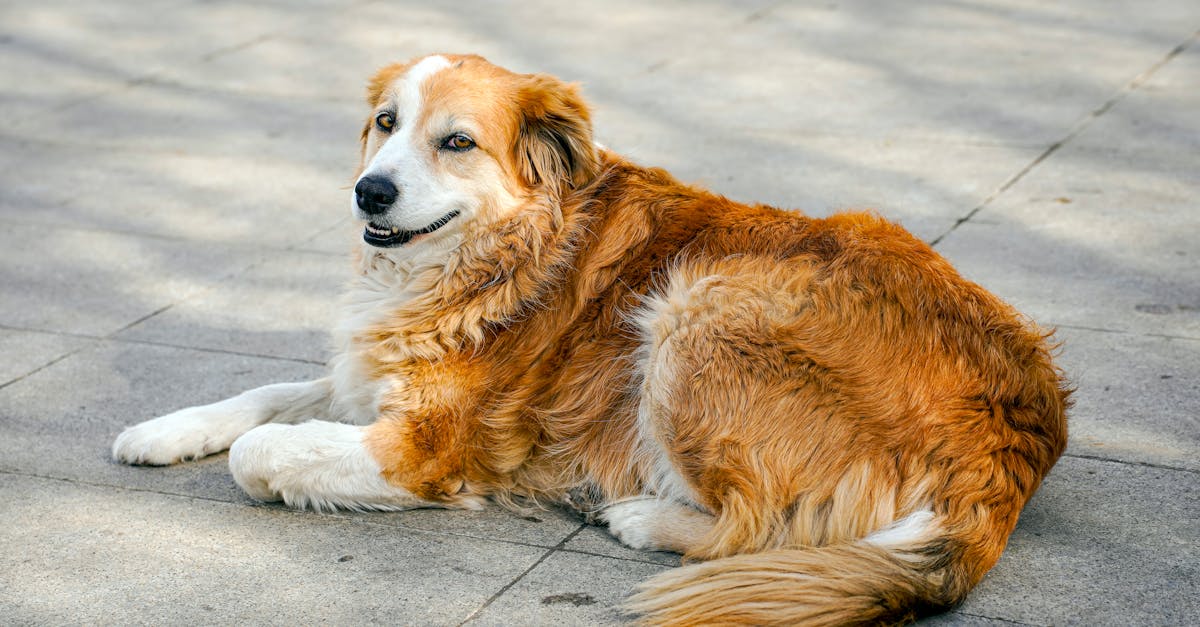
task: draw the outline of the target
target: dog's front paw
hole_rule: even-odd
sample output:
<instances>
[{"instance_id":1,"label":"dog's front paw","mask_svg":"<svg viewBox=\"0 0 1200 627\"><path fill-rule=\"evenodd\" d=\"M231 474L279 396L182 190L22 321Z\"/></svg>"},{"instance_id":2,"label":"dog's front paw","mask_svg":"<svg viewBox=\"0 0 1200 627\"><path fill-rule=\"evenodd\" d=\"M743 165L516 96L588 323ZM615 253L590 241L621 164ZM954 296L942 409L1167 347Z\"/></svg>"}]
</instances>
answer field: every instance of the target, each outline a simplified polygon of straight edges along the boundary
<instances>
[{"instance_id":1,"label":"dog's front paw","mask_svg":"<svg viewBox=\"0 0 1200 627\"><path fill-rule=\"evenodd\" d=\"M653 531L655 523L655 517L659 514L661 507L660 501L654 497L641 497L615 502L604 508L598 516L607 523L611 534L628 547L641 550L658 548L653 540Z\"/></svg>"},{"instance_id":2,"label":"dog's front paw","mask_svg":"<svg viewBox=\"0 0 1200 627\"><path fill-rule=\"evenodd\" d=\"M234 480L248 495L257 500L267 502L283 500L282 494L271 484L280 472L282 464L275 461L273 456L276 449L281 448L278 441L286 437L287 433L296 427L274 424L267 424L251 430L236 440L230 448L229 465Z\"/></svg>"},{"instance_id":3,"label":"dog's front paw","mask_svg":"<svg viewBox=\"0 0 1200 627\"><path fill-rule=\"evenodd\" d=\"M349 425L315 420L297 425L268 424L254 428L236 440L230 449L229 466L235 482L252 498L262 501L282 501L291 508L333 511L339 509L366 510L398 510L435 504L418 498L404 488L390 484L383 476L381 468L363 444L364 428ZM482 499L466 495L449 506L477 509L482 506Z\"/></svg>"},{"instance_id":4,"label":"dog's front paw","mask_svg":"<svg viewBox=\"0 0 1200 627\"><path fill-rule=\"evenodd\" d=\"M189 408L156 418L125 429L115 440L112 449L113 459L126 464L165 465L199 458L225 450L241 432L234 429L225 416L214 412L206 406Z\"/></svg>"}]
</instances>

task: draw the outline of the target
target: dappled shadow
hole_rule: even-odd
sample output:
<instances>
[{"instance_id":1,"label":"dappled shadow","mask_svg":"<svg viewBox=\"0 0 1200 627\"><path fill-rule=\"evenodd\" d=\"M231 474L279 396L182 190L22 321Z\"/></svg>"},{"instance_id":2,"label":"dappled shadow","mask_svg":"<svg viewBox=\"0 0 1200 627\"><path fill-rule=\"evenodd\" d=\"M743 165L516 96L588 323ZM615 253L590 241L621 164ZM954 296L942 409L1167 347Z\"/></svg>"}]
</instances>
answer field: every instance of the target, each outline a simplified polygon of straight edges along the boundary
<instances>
[{"instance_id":1,"label":"dappled shadow","mask_svg":"<svg viewBox=\"0 0 1200 627\"><path fill-rule=\"evenodd\" d=\"M41 110L0 124L0 217L27 238L1 273L15 297L3 312L9 325L42 328L33 311L49 307L45 327L102 335L174 302L205 293L289 248L329 250L311 239L346 219L346 183L355 166L362 85L373 68L435 50L477 51L521 71L546 71L584 83L603 142L744 201L761 200L822 215L842 206L873 207L929 238L944 231L1194 30L1180 15L1150 7L1111 7L1105 13L1070 7L981 3L715 3L593 8L483 3L470 7L366 2L250 5L177 1L142 13L135 7L76 10L69 4L7 9L1 48L28 62L54 90L14 89L20 110L31 104ZM1187 207L1196 185L1195 134L1184 106L1159 90L1127 97L1060 153L977 217L978 227L958 232L942 246L975 278L1034 312L1044 322L1196 336L1196 297L1187 270L1196 260L1185 239L1197 226ZM252 328L235 312L219 325L179 316L143 336L222 347L246 342L269 354L271 346L312 340L309 330ZM1154 176L1157 208L1105 184ZM1131 226L1130 237L1099 238L1085 227L1098 219ZM1128 310L1139 305L1174 307L1169 318ZM38 227L52 225L68 234L37 243ZM333 273L322 273L314 290L337 290ZM1137 121L1153 117L1153 142L1138 141L1148 128ZM1176 217L1165 232L1154 209ZM1070 205L1040 205L1047 198L1069 198ZM1050 167L1060 167L1062 179L1040 177ZM1124 216L1114 202L1142 211ZM1023 289L1036 276L1042 289Z\"/></svg>"},{"instance_id":2,"label":"dappled shadow","mask_svg":"<svg viewBox=\"0 0 1200 627\"><path fill-rule=\"evenodd\" d=\"M627 5L598 13L588 7L480 4L469 10L447 5L380 3L317 3L304 11L283 5L179 2L141 12L136 7L76 10L70 4L8 9L1 48L30 63L45 82L66 81L58 91L14 90L18 108L36 104L40 112L1 124L0 219L14 224L74 229L70 253L52 245L63 237L9 251L20 258L0 272L18 295L4 323L38 327L30 307L62 309L48 324L101 335L182 298L205 292L283 249L312 247L311 238L344 220L348 203L344 187L355 167L360 88L374 66L435 50L475 50L516 69L546 71L581 82L594 103L601 140L744 201L762 200L823 214L845 205L874 207L928 237L942 232L1186 37L1195 27L1166 9L1112 7L1104 13L1069 7L955 2L891 3ZM1127 97L1078 138L1087 149L1061 152L1029 177L1064 162L1062 189L1051 176L1008 191L1025 205L997 203L978 216L979 227L946 240L947 250L984 282L1059 323L1196 336L1196 302L1188 269L1196 260L1185 239L1198 225L1186 207L1197 184L1195 162L1195 128L1178 102L1162 117L1161 91ZM1159 225L1155 208L1126 216L1104 199L1106 181L1156 177L1157 209L1176 217L1158 241L1144 241ZM1142 244L1118 237L1099 240L1084 227L1098 216L1133 228ZM1175 307L1170 318L1110 311L1097 303ZM92 235L88 228L167 238L126 246L118 235ZM1091 173L1096 199L1080 201L1079 172ZM88 325L89 310L70 310L78 303L109 312L104 325ZM1046 197L1076 199L1049 215L1035 206ZM1041 276L1042 291L1008 290L1031 276ZM1137 143L1147 117L1156 117L1152 143ZM1113 194L1122 203L1138 206L1144 198ZM20 237L37 239L38 230L23 226Z\"/></svg>"},{"instance_id":3,"label":"dappled shadow","mask_svg":"<svg viewBox=\"0 0 1200 627\"><path fill-rule=\"evenodd\" d=\"M347 204L343 187L354 168L361 84L376 64L437 49L475 49L518 69L548 71L585 83L604 142L746 201L763 201L823 214L842 206L874 207L927 237L939 234L1153 62L1190 27L1166 12L1132 8L1129 15L990 3L827 3L823 5L698 3L617 8L597 15L590 9L483 4L467 12L448 6L383 3L320 4L308 14L267 4L242 9L226 3L178 3L126 21L100 9L64 16L52 6L30 11L33 27L7 38L2 46L38 60L48 77L85 73L110 88L46 98L42 115L9 127L0 218L42 224L63 224L250 246L290 247L341 220ZM1194 151L1194 132L1161 132L1155 149L1177 155ZM177 276L208 268L181 254L161 270ZM98 52L94 48L118 21L120 45ZM1112 168L1112 155L1099 151L1075 156ZM53 15L68 27L69 38L55 31ZM1128 159L1126 168L1146 167L1144 159ZM165 19L179 9L193 20ZM1046 249L1061 250L1071 241L1056 241ZM1118 151L1127 138L1110 137Z\"/></svg>"},{"instance_id":4,"label":"dappled shadow","mask_svg":"<svg viewBox=\"0 0 1200 627\"><path fill-rule=\"evenodd\" d=\"M1122 332L1068 331L1064 362L1082 374L1071 451L1194 469L1197 392L1169 367L1196 368L1200 328L1196 194L1200 191L1195 86L1155 82L1171 65L1093 120L1127 85L1200 27L1200 11L1183 3L1111 3L899 2L605 4L325 2L72 3L64 0L0 7L0 220L6 239L0 325L104 336L163 308L175 308L127 331L119 339L182 344L212 353L129 342L102 343L5 389L0 401L4 467L136 487L144 484L225 501L237 497L220 458L162 472L111 466L105 447L121 426L190 404L210 401L261 383L319 375L319 366L277 358L319 360L324 354L295 346L322 341L319 322L343 275L308 265L345 266L339 255L306 256L296 251L338 249L314 237L338 238L349 209L348 182L355 169L363 83L376 66L433 51L477 52L519 71L546 71L582 83L604 144L743 201L764 201L822 216L842 206L874 207L929 239L949 229L1052 145L1087 123L1088 127L938 246L967 274L1046 323ZM1072 533L1049 513L1071 505L1046 500L1021 524L1016 546L1038 532ZM311 299L276 320L250 312L254 307L278 308ZM284 552L289 547L258 536L245 550ZM401 567L375 565L371 575L407 576ZM236 581L247 586L275 575L255 571ZM1093 560L1080 536L1062 542ZM1104 537L1098 550L1117 551L1123 538ZM423 514L387 518L415 525ZM316 560L309 548L296 563Z\"/></svg>"}]
</instances>

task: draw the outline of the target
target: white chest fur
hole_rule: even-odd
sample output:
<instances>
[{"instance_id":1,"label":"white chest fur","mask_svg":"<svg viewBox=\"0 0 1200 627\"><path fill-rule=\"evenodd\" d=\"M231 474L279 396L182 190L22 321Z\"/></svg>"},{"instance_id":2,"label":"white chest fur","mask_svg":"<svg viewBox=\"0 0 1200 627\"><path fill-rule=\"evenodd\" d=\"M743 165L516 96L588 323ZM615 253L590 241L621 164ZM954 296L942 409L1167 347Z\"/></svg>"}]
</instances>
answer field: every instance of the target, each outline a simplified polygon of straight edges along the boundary
<instances>
[{"instance_id":1,"label":"white chest fur","mask_svg":"<svg viewBox=\"0 0 1200 627\"><path fill-rule=\"evenodd\" d=\"M406 384L393 377L379 377L374 374L367 353L371 346L365 336L369 330L397 316L408 303L422 295L412 287L416 285L428 285L428 281L416 280L430 273L440 273L447 263L458 238L453 237L439 242L429 242L419 250L364 248L357 275L343 296L340 310L341 318L333 330L334 356L331 362L333 397L332 407L337 419L355 424L369 424L377 418L382 397L395 386Z\"/></svg>"}]
</instances>

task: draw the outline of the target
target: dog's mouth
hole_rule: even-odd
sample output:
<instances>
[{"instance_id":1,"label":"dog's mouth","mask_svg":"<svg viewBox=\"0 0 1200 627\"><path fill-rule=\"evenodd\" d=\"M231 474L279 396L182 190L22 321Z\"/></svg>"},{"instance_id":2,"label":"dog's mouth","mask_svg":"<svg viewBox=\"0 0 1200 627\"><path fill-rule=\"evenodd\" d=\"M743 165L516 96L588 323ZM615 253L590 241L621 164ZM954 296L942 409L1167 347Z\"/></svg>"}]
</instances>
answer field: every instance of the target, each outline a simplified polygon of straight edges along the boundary
<instances>
[{"instance_id":1,"label":"dog's mouth","mask_svg":"<svg viewBox=\"0 0 1200 627\"><path fill-rule=\"evenodd\" d=\"M401 246L407 243L417 236L434 232L439 229L460 214L457 210L446 215L434 222L418 230L408 231L392 227L385 227L368 222L364 230L363 237L365 242L373 246L386 248Z\"/></svg>"}]
</instances>

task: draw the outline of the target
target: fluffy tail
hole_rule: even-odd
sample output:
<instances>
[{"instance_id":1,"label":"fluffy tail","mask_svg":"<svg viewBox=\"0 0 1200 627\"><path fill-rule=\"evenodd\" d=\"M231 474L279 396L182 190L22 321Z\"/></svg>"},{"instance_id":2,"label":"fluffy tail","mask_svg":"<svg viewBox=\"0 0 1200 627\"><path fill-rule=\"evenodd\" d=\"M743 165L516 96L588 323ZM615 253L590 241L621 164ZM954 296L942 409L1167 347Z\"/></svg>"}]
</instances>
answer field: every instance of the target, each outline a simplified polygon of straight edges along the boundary
<instances>
[{"instance_id":1,"label":"fluffy tail","mask_svg":"<svg viewBox=\"0 0 1200 627\"><path fill-rule=\"evenodd\" d=\"M901 624L957 604L999 559L1024 505L1066 446L1065 410L1069 392L1060 388L1047 359L1041 363L1052 375L1029 378L1045 385L1049 391L1021 392L1027 400L1015 407L992 406L992 418L1013 427L1004 447L988 455L954 459L953 473L929 500L938 504L937 511L920 510L856 542L807 548L777 549L724 557L668 571L644 583L626 605L647 624L663 625L730 624L775 625L828 625Z\"/></svg>"},{"instance_id":2,"label":"fluffy tail","mask_svg":"<svg viewBox=\"0 0 1200 627\"><path fill-rule=\"evenodd\" d=\"M647 624L663 625L730 624L769 625L823 625L902 624L957 603L975 583L971 574L958 567L961 556L959 543L945 538L932 538L923 532L924 539L896 542L889 538L873 536L857 543L800 549L779 549L735 556L687 566L660 575L642 584L626 606Z\"/></svg>"}]
</instances>

